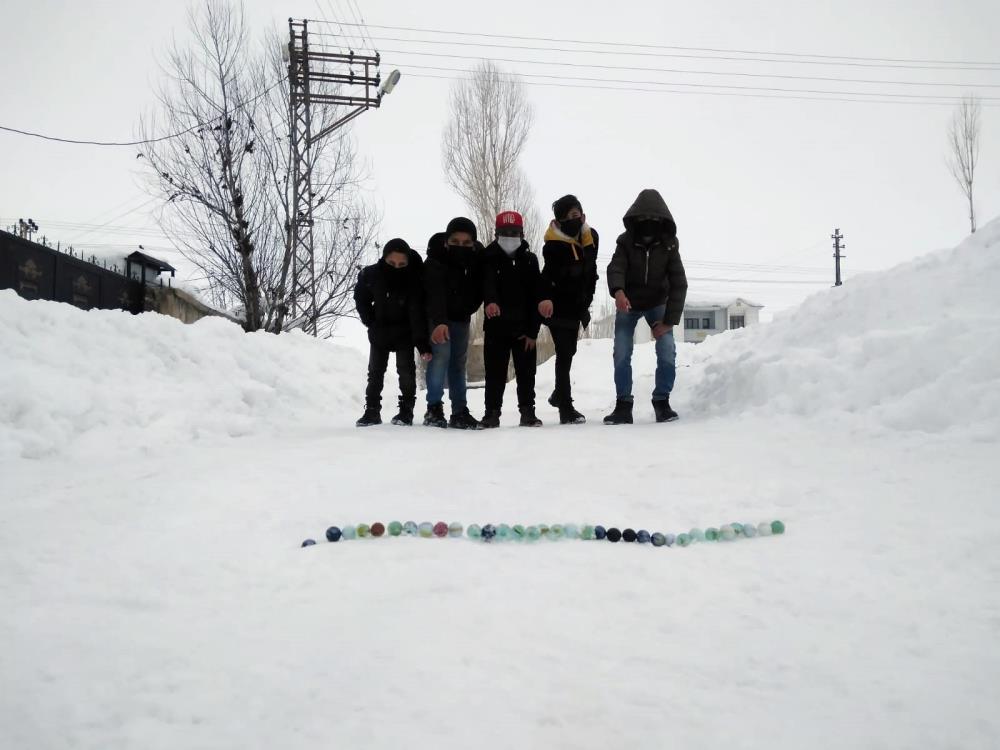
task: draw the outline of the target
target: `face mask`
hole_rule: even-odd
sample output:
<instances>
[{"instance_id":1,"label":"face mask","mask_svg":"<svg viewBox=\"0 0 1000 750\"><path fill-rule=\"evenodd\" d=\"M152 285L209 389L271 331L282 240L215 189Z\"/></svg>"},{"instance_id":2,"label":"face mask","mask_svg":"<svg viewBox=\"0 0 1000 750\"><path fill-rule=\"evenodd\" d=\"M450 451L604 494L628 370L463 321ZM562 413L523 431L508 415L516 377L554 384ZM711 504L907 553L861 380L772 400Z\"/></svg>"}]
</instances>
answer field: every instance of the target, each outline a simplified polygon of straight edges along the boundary
<instances>
[{"instance_id":1,"label":"face mask","mask_svg":"<svg viewBox=\"0 0 1000 750\"><path fill-rule=\"evenodd\" d=\"M498 244L508 256L513 256L520 247L522 242L521 237L499 237L497 240Z\"/></svg>"},{"instance_id":2,"label":"face mask","mask_svg":"<svg viewBox=\"0 0 1000 750\"><path fill-rule=\"evenodd\" d=\"M581 218L574 218L570 219L566 219L559 222L560 228L563 233L570 237L575 237L580 233L583 222Z\"/></svg>"},{"instance_id":3,"label":"face mask","mask_svg":"<svg viewBox=\"0 0 1000 750\"><path fill-rule=\"evenodd\" d=\"M653 220L642 220L635 223L635 235L648 243L658 237L661 231L661 225L659 221Z\"/></svg>"}]
</instances>

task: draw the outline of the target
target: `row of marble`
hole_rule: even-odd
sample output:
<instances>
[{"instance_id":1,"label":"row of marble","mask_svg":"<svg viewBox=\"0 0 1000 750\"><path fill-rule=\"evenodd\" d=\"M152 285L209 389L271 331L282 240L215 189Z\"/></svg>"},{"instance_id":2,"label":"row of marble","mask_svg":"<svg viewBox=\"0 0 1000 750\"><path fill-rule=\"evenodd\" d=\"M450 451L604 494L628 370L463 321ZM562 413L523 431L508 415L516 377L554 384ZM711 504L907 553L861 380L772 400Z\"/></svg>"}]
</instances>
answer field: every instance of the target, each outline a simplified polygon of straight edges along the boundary
<instances>
[{"instance_id":1,"label":"row of marble","mask_svg":"<svg viewBox=\"0 0 1000 750\"><path fill-rule=\"evenodd\" d=\"M665 533L595 525L558 524L546 525L471 524L466 529L461 523L399 522L348 525L343 527L331 526L325 531L328 542L381 537L414 536L424 538L468 538L486 542L501 541L574 540L605 540L615 543L620 541L643 544L649 543L656 547L677 545L683 547L699 542L731 541L736 539L784 534L785 524L779 520L757 523L731 523L704 529L696 528L677 534ZM302 547L316 545L314 538L302 541Z\"/></svg>"}]
</instances>

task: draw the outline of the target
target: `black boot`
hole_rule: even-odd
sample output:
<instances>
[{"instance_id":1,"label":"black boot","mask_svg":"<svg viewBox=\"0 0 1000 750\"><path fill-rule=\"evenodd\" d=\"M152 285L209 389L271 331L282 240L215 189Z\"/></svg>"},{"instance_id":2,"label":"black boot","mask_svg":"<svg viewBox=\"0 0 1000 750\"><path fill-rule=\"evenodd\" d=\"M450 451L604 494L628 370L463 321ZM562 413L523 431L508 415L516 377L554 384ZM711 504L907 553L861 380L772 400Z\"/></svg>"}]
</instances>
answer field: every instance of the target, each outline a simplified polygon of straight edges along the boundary
<instances>
[{"instance_id":1,"label":"black boot","mask_svg":"<svg viewBox=\"0 0 1000 750\"><path fill-rule=\"evenodd\" d=\"M539 427L543 426L542 421L536 416L534 407L527 407L520 409L521 416L519 425L522 427Z\"/></svg>"},{"instance_id":2,"label":"black boot","mask_svg":"<svg viewBox=\"0 0 1000 750\"><path fill-rule=\"evenodd\" d=\"M633 424L633 401L618 399L614 410L604 418L603 423L606 425Z\"/></svg>"},{"instance_id":3,"label":"black boot","mask_svg":"<svg viewBox=\"0 0 1000 750\"><path fill-rule=\"evenodd\" d=\"M585 416L576 410L571 400L560 405L559 410L560 424L584 424L586 420Z\"/></svg>"},{"instance_id":4,"label":"black boot","mask_svg":"<svg viewBox=\"0 0 1000 750\"><path fill-rule=\"evenodd\" d=\"M670 422L678 420L679 416L670 406L668 398L661 400L653 400L652 403L656 419L656 422Z\"/></svg>"},{"instance_id":5,"label":"black boot","mask_svg":"<svg viewBox=\"0 0 1000 750\"><path fill-rule=\"evenodd\" d=\"M399 402L399 413L391 419L391 424L401 426L411 426L413 423L414 409L414 402L410 400L405 401L401 398Z\"/></svg>"},{"instance_id":6,"label":"black boot","mask_svg":"<svg viewBox=\"0 0 1000 750\"><path fill-rule=\"evenodd\" d=\"M379 408L366 407L364 414L356 423L356 427L365 427L369 426L380 425L382 422Z\"/></svg>"},{"instance_id":7,"label":"black boot","mask_svg":"<svg viewBox=\"0 0 1000 750\"><path fill-rule=\"evenodd\" d=\"M554 390L548 399L548 404L554 408L559 408L560 404L560 397L557 391Z\"/></svg>"},{"instance_id":8,"label":"black boot","mask_svg":"<svg viewBox=\"0 0 1000 750\"><path fill-rule=\"evenodd\" d=\"M449 423L449 427L454 429L471 430L475 430L479 429L479 423L470 413L467 407L457 412L453 412Z\"/></svg>"},{"instance_id":9,"label":"black boot","mask_svg":"<svg viewBox=\"0 0 1000 750\"><path fill-rule=\"evenodd\" d=\"M500 428L500 421L501 411L498 409L488 409L479 425L481 429L485 429Z\"/></svg>"},{"instance_id":10,"label":"black boot","mask_svg":"<svg viewBox=\"0 0 1000 750\"><path fill-rule=\"evenodd\" d=\"M424 426L429 426L441 428L448 428L448 423L444 415L442 403L428 405L423 422Z\"/></svg>"}]
</instances>

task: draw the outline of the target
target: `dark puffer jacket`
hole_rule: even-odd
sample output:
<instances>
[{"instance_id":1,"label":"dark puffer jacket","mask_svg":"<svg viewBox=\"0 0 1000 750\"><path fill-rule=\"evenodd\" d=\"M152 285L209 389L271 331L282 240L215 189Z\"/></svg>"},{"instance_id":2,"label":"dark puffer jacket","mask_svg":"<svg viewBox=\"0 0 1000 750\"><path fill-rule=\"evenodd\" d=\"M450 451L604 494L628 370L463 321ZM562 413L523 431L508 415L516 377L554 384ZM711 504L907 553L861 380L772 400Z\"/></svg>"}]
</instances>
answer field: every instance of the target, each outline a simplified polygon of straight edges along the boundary
<instances>
[{"instance_id":1,"label":"dark puffer jacket","mask_svg":"<svg viewBox=\"0 0 1000 750\"><path fill-rule=\"evenodd\" d=\"M422 275L422 261L417 253L411 252L409 266L398 270L389 267L384 261L365 267L361 272L353 293L359 317L368 330L369 340L374 345L394 350L415 346L422 353L430 352L423 302L421 279Z\"/></svg>"},{"instance_id":2,"label":"dark puffer jacket","mask_svg":"<svg viewBox=\"0 0 1000 750\"><path fill-rule=\"evenodd\" d=\"M431 237L424 267L424 284L428 322L431 328L450 322L468 322L482 303L482 271L483 247L478 241L473 248L465 248L457 253L451 252L446 244L444 232Z\"/></svg>"},{"instance_id":3,"label":"dark puffer jacket","mask_svg":"<svg viewBox=\"0 0 1000 750\"><path fill-rule=\"evenodd\" d=\"M623 218L626 231L618 237L616 249L607 268L608 287L612 296L622 289L636 311L648 310L665 303L666 309L663 322L669 325L679 325L682 316L688 286L684 268L679 252L679 242L676 235L676 225L664 200L656 190L646 189L641 192ZM661 219L662 232L646 245L635 234L635 219L645 216Z\"/></svg>"},{"instance_id":4,"label":"dark puffer jacket","mask_svg":"<svg viewBox=\"0 0 1000 750\"><path fill-rule=\"evenodd\" d=\"M537 307L539 300L540 271L537 256L530 251L528 243L524 240L513 257L509 257L496 241L486 247L484 254L484 304L496 303L500 308L502 314L495 318L485 318L484 327L487 334L495 331L512 335L516 337L523 335L533 339L537 338L541 322Z\"/></svg>"},{"instance_id":5,"label":"dark puffer jacket","mask_svg":"<svg viewBox=\"0 0 1000 750\"><path fill-rule=\"evenodd\" d=\"M586 327L590 321L590 307L595 293L598 276L596 263L599 244L599 236L596 230L587 226L578 240L567 238L555 225L550 225L544 239L541 295L543 299L550 299L553 303L553 316L546 324L577 329L581 323Z\"/></svg>"}]
</instances>

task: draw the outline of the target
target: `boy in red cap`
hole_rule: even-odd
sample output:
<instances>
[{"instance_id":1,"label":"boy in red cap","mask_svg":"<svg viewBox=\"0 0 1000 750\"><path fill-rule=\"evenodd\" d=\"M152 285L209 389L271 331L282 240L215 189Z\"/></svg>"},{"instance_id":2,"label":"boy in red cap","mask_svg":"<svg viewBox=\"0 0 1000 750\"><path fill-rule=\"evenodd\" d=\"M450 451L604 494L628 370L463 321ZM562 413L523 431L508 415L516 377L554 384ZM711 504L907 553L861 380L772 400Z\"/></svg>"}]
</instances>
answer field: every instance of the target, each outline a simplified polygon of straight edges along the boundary
<instances>
[{"instance_id":1,"label":"boy in red cap","mask_svg":"<svg viewBox=\"0 0 1000 750\"><path fill-rule=\"evenodd\" d=\"M541 323L538 311L540 273L538 260L524 237L522 216L514 211L503 211L496 218L495 240L484 251L483 297L485 304L485 333L484 356L486 385L485 394L486 413L480 424L482 428L499 428L503 400L510 360L514 363L521 426L532 427L543 425L535 414L536 341Z\"/></svg>"}]
</instances>

